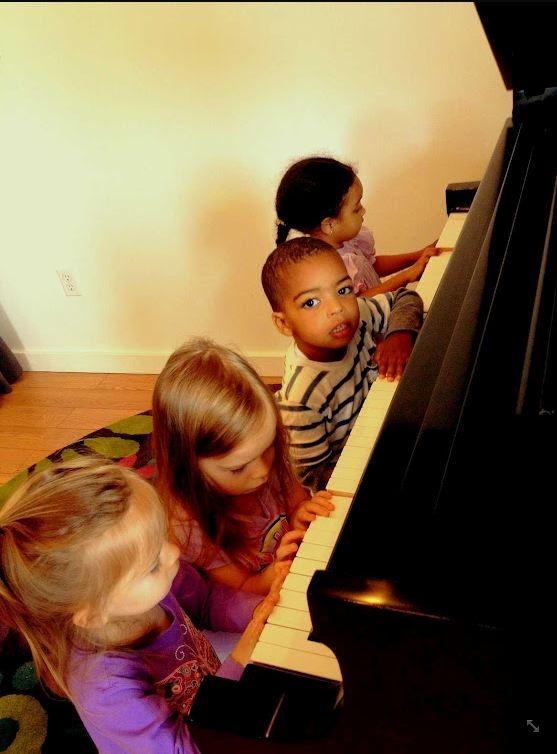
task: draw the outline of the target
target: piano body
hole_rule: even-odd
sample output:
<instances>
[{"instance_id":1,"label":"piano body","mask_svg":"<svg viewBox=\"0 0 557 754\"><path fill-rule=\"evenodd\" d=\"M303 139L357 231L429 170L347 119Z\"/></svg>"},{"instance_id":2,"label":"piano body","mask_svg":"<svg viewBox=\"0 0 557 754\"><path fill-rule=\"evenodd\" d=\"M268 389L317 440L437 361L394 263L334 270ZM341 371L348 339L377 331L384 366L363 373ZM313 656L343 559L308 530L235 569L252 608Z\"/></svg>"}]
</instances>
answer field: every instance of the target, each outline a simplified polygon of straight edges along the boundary
<instances>
[{"instance_id":1,"label":"piano body","mask_svg":"<svg viewBox=\"0 0 557 754\"><path fill-rule=\"evenodd\" d=\"M203 754L237 751L324 754L342 751L382 754L488 754L540 751L550 734L543 695L549 686L549 593L545 580L548 570L549 512L556 433L557 299L557 89L557 65L550 55L555 5L479 3L477 9L506 82L514 86L513 117L505 125L412 354L355 489L344 491L345 508L331 555L306 577L311 629L309 640L333 652L342 674L342 687L332 670L325 679L253 662L230 694L230 682L207 678L192 711L192 731Z\"/></svg>"}]
</instances>

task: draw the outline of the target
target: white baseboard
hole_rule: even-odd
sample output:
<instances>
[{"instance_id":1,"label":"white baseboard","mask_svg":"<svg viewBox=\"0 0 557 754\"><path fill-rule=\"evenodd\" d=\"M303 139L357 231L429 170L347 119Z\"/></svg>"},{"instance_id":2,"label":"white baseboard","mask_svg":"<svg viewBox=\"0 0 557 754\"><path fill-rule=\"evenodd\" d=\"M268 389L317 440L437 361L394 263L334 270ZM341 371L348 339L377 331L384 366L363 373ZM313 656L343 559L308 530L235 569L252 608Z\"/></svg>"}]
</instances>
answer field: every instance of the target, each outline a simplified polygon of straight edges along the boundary
<instances>
[{"instance_id":1,"label":"white baseboard","mask_svg":"<svg viewBox=\"0 0 557 754\"><path fill-rule=\"evenodd\" d=\"M19 351L15 350L14 354L24 370L29 371L106 373L157 374L161 371L171 352L138 352L81 350L73 351L25 350ZM244 353L258 373L263 376L281 376L283 369L284 353L272 351L245 351Z\"/></svg>"}]
</instances>

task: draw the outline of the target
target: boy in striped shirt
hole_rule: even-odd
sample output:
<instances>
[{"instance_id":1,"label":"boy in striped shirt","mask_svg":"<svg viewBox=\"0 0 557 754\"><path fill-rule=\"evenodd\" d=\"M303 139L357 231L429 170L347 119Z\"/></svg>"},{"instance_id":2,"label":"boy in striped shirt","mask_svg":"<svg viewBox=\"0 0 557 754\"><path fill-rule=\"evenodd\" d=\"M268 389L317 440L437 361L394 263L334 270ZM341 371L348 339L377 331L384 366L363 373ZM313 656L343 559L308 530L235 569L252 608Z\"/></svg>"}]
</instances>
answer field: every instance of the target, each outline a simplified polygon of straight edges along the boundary
<instances>
[{"instance_id":1,"label":"boy in striped shirt","mask_svg":"<svg viewBox=\"0 0 557 754\"><path fill-rule=\"evenodd\" d=\"M418 293L403 288L371 298L356 298L351 279L337 250L322 240L303 236L281 244L268 257L262 271L262 285L273 310L272 319L279 332L293 339L286 353L282 385L276 396L288 434L291 453L303 481L315 489L323 489L373 382L379 375L393 381L401 376L422 323L423 305Z\"/></svg>"}]
</instances>

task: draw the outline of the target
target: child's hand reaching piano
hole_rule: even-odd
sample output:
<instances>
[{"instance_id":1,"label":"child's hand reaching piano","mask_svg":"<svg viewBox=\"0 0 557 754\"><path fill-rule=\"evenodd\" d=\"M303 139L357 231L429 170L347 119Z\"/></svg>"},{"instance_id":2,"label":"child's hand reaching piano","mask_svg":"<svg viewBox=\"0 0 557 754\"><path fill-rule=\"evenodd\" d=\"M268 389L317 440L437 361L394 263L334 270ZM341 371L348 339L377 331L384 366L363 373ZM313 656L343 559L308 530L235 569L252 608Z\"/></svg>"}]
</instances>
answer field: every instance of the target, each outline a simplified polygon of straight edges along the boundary
<instances>
[{"instance_id":1,"label":"child's hand reaching piano","mask_svg":"<svg viewBox=\"0 0 557 754\"><path fill-rule=\"evenodd\" d=\"M329 516L331 511L335 509L331 499L331 493L323 490L315 493L311 499L305 501L299 506L294 515L292 521L292 528L305 531L310 523L318 516Z\"/></svg>"},{"instance_id":2,"label":"child's hand reaching piano","mask_svg":"<svg viewBox=\"0 0 557 754\"><path fill-rule=\"evenodd\" d=\"M275 552L275 559L273 565L274 571L276 575L283 574L283 579L287 574L293 559L303 538L305 532L294 529L285 533L279 543Z\"/></svg>"},{"instance_id":3,"label":"child's hand reaching piano","mask_svg":"<svg viewBox=\"0 0 557 754\"><path fill-rule=\"evenodd\" d=\"M240 639L231 653L231 657L244 667L247 664L256 645L267 620L278 601L281 587L289 569L278 569L269 591L265 598L258 604L253 613L252 619L248 624Z\"/></svg>"},{"instance_id":4,"label":"child's hand reaching piano","mask_svg":"<svg viewBox=\"0 0 557 754\"><path fill-rule=\"evenodd\" d=\"M439 255L441 250L433 244L423 248L418 259L406 270L407 276L407 280L406 284L419 281L431 257Z\"/></svg>"},{"instance_id":5,"label":"child's hand reaching piano","mask_svg":"<svg viewBox=\"0 0 557 754\"><path fill-rule=\"evenodd\" d=\"M413 347L414 341L414 337L413 333L404 331L399 331L390 335L378 344L374 356L374 362L379 366L379 377L384 378L390 381L397 380L401 377Z\"/></svg>"}]
</instances>

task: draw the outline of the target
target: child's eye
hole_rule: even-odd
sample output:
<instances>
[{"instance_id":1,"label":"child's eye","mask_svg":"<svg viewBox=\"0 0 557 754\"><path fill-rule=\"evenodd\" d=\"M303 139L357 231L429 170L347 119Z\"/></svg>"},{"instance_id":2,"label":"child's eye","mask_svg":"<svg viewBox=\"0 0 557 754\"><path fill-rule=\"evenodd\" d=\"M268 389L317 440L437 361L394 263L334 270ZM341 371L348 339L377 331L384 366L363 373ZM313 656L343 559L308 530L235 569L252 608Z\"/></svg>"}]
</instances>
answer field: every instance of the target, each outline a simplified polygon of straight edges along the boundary
<instances>
[{"instance_id":1,"label":"child's eye","mask_svg":"<svg viewBox=\"0 0 557 754\"><path fill-rule=\"evenodd\" d=\"M338 291L339 295L344 296L348 295L353 292L353 286L344 286Z\"/></svg>"},{"instance_id":2,"label":"child's eye","mask_svg":"<svg viewBox=\"0 0 557 754\"><path fill-rule=\"evenodd\" d=\"M160 566L160 560L158 559L157 561L150 570L149 573L156 573L158 570Z\"/></svg>"},{"instance_id":3,"label":"child's eye","mask_svg":"<svg viewBox=\"0 0 557 754\"><path fill-rule=\"evenodd\" d=\"M234 474L238 474L245 470L245 466L240 467L235 469L230 469L231 473Z\"/></svg>"},{"instance_id":4,"label":"child's eye","mask_svg":"<svg viewBox=\"0 0 557 754\"><path fill-rule=\"evenodd\" d=\"M303 303L302 308L309 308L307 309L314 308L317 304L319 299L315 298L311 298Z\"/></svg>"}]
</instances>

